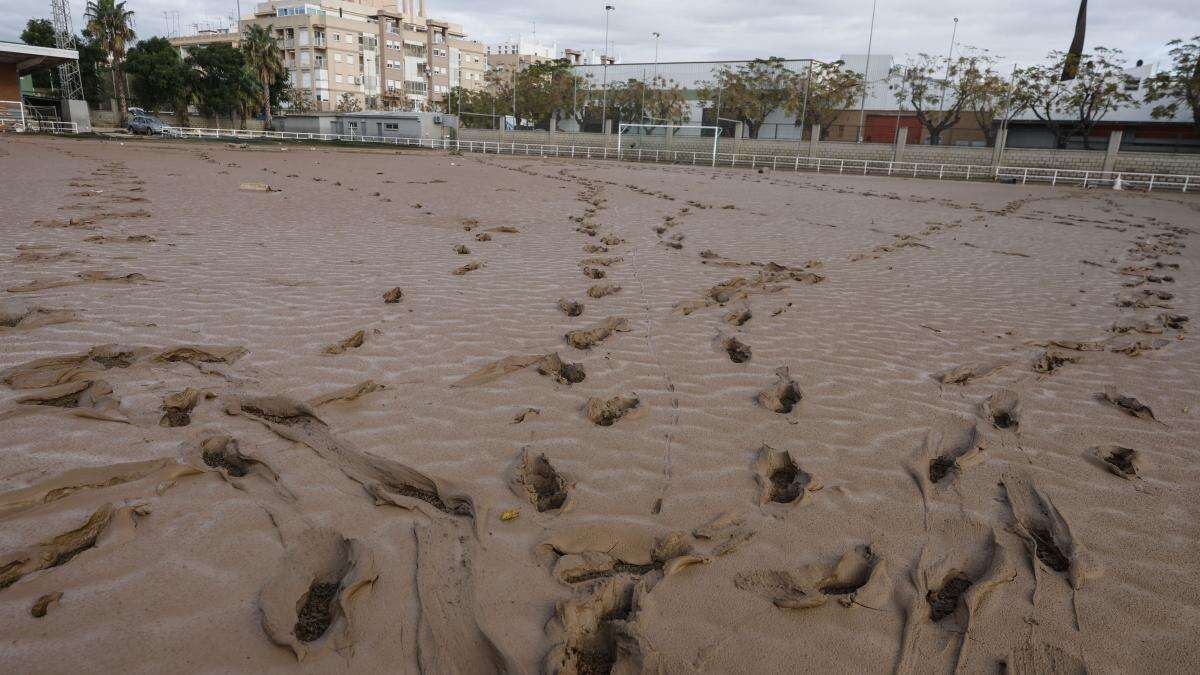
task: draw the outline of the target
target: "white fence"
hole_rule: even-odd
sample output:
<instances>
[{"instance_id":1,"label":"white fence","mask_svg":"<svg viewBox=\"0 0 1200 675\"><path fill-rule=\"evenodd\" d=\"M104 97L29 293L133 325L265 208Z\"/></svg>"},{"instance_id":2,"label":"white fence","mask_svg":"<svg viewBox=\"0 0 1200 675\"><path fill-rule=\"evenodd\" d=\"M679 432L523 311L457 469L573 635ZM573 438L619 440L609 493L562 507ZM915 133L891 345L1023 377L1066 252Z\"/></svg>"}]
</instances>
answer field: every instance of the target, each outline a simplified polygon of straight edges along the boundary
<instances>
[{"instance_id":1,"label":"white fence","mask_svg":"<svg viewBox=\"0 0 1200 675\"><path fill-rule=\"evenodd\" d=\"M302 141L329 141L402 146L484 153L552 157L623 160L628 161L739 167L781 170L962 180L986 180L1019 184L1035 183L1088 187L1111 187L1118 183L1124 189L1193 191L1200 188L1200 176L1192 175L1090 171L1081 170L843 159L776 156L736 153L708 153L654 149L626 149L586 146L496 142L449 139L425 139L337 134L219 129L188 127L167 127L167 135L179 138L207 138L237 140L267 139Z\"/></svg>"},{"instance_id":2,"label":"white fence","mask_svg":"<svg viewBox=\"0 0 1200 675\"><path fill-rule=\"evenodd\" d=\"M20 101L0 101L0 129L9 128L19 132L74 133L78 133L78 124L74 122L62 122L57 119L57 111L52 108L29 106ZM54 118L47 116L42 110L52 111Z\"/></svg>"}]
</instances>

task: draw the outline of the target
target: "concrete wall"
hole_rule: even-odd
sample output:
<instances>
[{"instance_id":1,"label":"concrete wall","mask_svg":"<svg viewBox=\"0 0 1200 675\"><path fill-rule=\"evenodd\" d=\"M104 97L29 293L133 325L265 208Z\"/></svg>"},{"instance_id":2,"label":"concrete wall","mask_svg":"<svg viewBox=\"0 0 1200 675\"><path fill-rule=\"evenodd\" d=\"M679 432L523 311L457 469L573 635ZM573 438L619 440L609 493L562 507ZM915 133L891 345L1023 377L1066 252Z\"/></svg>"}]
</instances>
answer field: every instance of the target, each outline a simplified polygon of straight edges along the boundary
<instances>
[{"instance_id":1,"label":"concrete wall","mask_svg":"<svg viewBox=\"0 0 1200 675\"><path fill-rule=\"evenodd\" d=\"M1004 150L1002 162L1003 166L1101 171L1104 165L1105 151L1010 148ZM460 139L465 140L509 143L550 144L617 148L617 136L601 134L535 131L500 131L473 129L460 129ZM1200 175L1200 154L1180 154L1121 152L1116 156L1115 171L1130 172ZM989 166L993 164L993 147L906 145L903 149L903 162ZM785 157L810 157L811 142L750 139L721 139L718 152ZM893 144L822 141L817 144L814 156L831 159L890 161L893 155ZM621 146L626 149L653 149L686 152L711 153L712 138L676 137L669 141L661 136L624 138Z\"/></svg>"},{"instance_id":2,"label":"concrete wall","mask_svg":"<svg viewBox=\"0 0 1200 675\"><path fill-rule=\"evenodd\" d=\"M115 126L115 112L108 110L91 110L91 120L93 127L104 128L110 128ZM187 126L198 127L210 127L213 123L212 117L200 115L192 115ZM232 119L221 116L217 119L216 128L230 129L239 128L241 121L237 119ZM171 114L161 114L156 116L168 125L179 126L180 122L178 116ZM244 127L249 130L263 130L263 121L255 119L247 119Z\"/></svg>"}]
</instances>

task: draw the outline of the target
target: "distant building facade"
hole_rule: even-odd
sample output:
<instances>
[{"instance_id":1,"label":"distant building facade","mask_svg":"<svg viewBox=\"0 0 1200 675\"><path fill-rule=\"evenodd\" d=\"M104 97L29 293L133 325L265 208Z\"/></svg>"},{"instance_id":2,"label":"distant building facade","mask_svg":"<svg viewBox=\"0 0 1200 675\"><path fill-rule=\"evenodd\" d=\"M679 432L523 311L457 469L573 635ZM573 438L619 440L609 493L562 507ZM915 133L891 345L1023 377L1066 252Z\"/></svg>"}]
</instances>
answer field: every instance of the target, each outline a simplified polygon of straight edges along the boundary
<instances>
[{"instance_id":1,"label":"distant building facade","mask_svg":"<svg viewBox=\"0 0 1200 675\"><path fill-rule=\"evenodd\" d=\"M511 73L514 68L519 71L537 63L565 58L573 65L598 65L604 62L605 58L594 50L587 51L571 49L559 49L556 42L547 45L532 37L520 36L515 39L505 42L487 46L487 68L501 76L505 73ZM608 63L615 63L615 58L608 57Z\"/></svg>"},{"instance_id":2,"label":"distant building facade","mask_svg":"<svg viewBox=\"0 0 1200 675\"><path fill-rule=\"evenodd\" d=\"M451 87L483 88L487 51L482 43L469 40L462 26L427 17L425 0L414 8L414 0L362 0L358 3L341 0L270 0L257 4L252 17L242 17L240 29L253 24L270 27L278 41L291 87L309 92L317 110L334 111L344 96L354 99L360 107L411 110L430 110L442 105ZM240 33L211 31L194 35L169 38L184 56L198 46L219 43L238 45Z\"/></svg>"}]
</instances>

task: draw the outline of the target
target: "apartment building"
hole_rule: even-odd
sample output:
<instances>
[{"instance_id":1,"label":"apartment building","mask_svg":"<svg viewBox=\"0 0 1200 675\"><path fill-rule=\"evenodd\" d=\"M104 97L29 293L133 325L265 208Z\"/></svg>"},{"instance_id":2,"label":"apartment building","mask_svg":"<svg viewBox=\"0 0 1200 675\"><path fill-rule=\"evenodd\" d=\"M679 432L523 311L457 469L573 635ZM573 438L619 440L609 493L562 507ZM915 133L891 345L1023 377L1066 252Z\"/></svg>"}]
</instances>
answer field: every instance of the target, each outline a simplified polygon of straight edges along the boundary
<instances>
[{"instance_id":1,"label":"apartment building","mask_svg":"<svg viewBox=\"0 0 1200 675\"><path fill-rule=\"evenodd\" d=\"M353 98L363 109L431 110L443 103L452 86L483 89L487 52L481 43L469 40L461 26L444 21L427 18L424 0L415 9L413 0L269 0L256 5L253 16L241 18L241 30L252 24L270 26L278 41L292 88L308 90L318 110L335 110L345 95ZM239 33L225 33L215 36L201 35L172 38L171 42L182 50L219 41L236 45Z\"/></svg>"},{"instance_id":2,"label":"apartment building","mask_svg":"<svg viewBox=\"0 0 1200 675\"><path fill-rule=\"evenodd\" d=\"M378 40L373 9L365 5L337 0L320 0L316 2L301 0L273 0L256 5L253 19L242 18L241 25L257 24L271 27L283 52L283 60L292 87L309 91L318 109L332 111L345 96L355 100L360 107L366 107L379 99Z\"/></svg>"},{"instance_id":3,"label":"apartment building","mask_svg":"<svg viewBox=\"0 0 1200 675\"><path fill-rule=\"evenodd\" d=\"M174 37L169 39L170 43L179 50L181 57L186 58L192 49L217 44L228 44L236 49L240 44L240 33L225 28L203 30L193 35Z\"/></svg>"},{"instance_id":4,"label":"apartment building","mask_svg":"<svg viewBox=\"0 0 1200 675\"><path fill-rule=\"evenodd\" d=\"M485 48L481 43L469 40L460 25L427 17L424 0L414 9L413 0L399 0L395 9L379 8L376 15L381 46L382 97L384 107L412 110L428 110L443 106L450 89L459 86L469 89L483 89L486 66ZM389 5L387 0L367 0Z\"/></svg>"}]
</instances>

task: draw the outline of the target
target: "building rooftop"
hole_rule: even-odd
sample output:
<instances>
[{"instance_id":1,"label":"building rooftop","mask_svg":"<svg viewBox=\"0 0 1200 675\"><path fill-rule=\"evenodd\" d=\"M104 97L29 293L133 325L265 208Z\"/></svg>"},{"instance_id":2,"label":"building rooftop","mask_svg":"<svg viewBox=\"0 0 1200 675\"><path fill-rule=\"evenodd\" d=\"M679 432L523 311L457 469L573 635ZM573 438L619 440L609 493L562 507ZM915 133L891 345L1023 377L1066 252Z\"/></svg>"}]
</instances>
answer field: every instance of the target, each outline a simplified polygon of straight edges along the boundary
<instances>
[{"instance_id":1,"label":"building rooftop","mask_svg":"<svg viewBox=\"0 0 1200 675\"><path fill-rule=\"evenodd\" d=\"M78 59L78 52L75 50L33 46L20 43L0 42L0 63L11 64L16 64L17 74L21 75L44 68L56 66L60 64Z\"/></svg>"}]
</instances>

